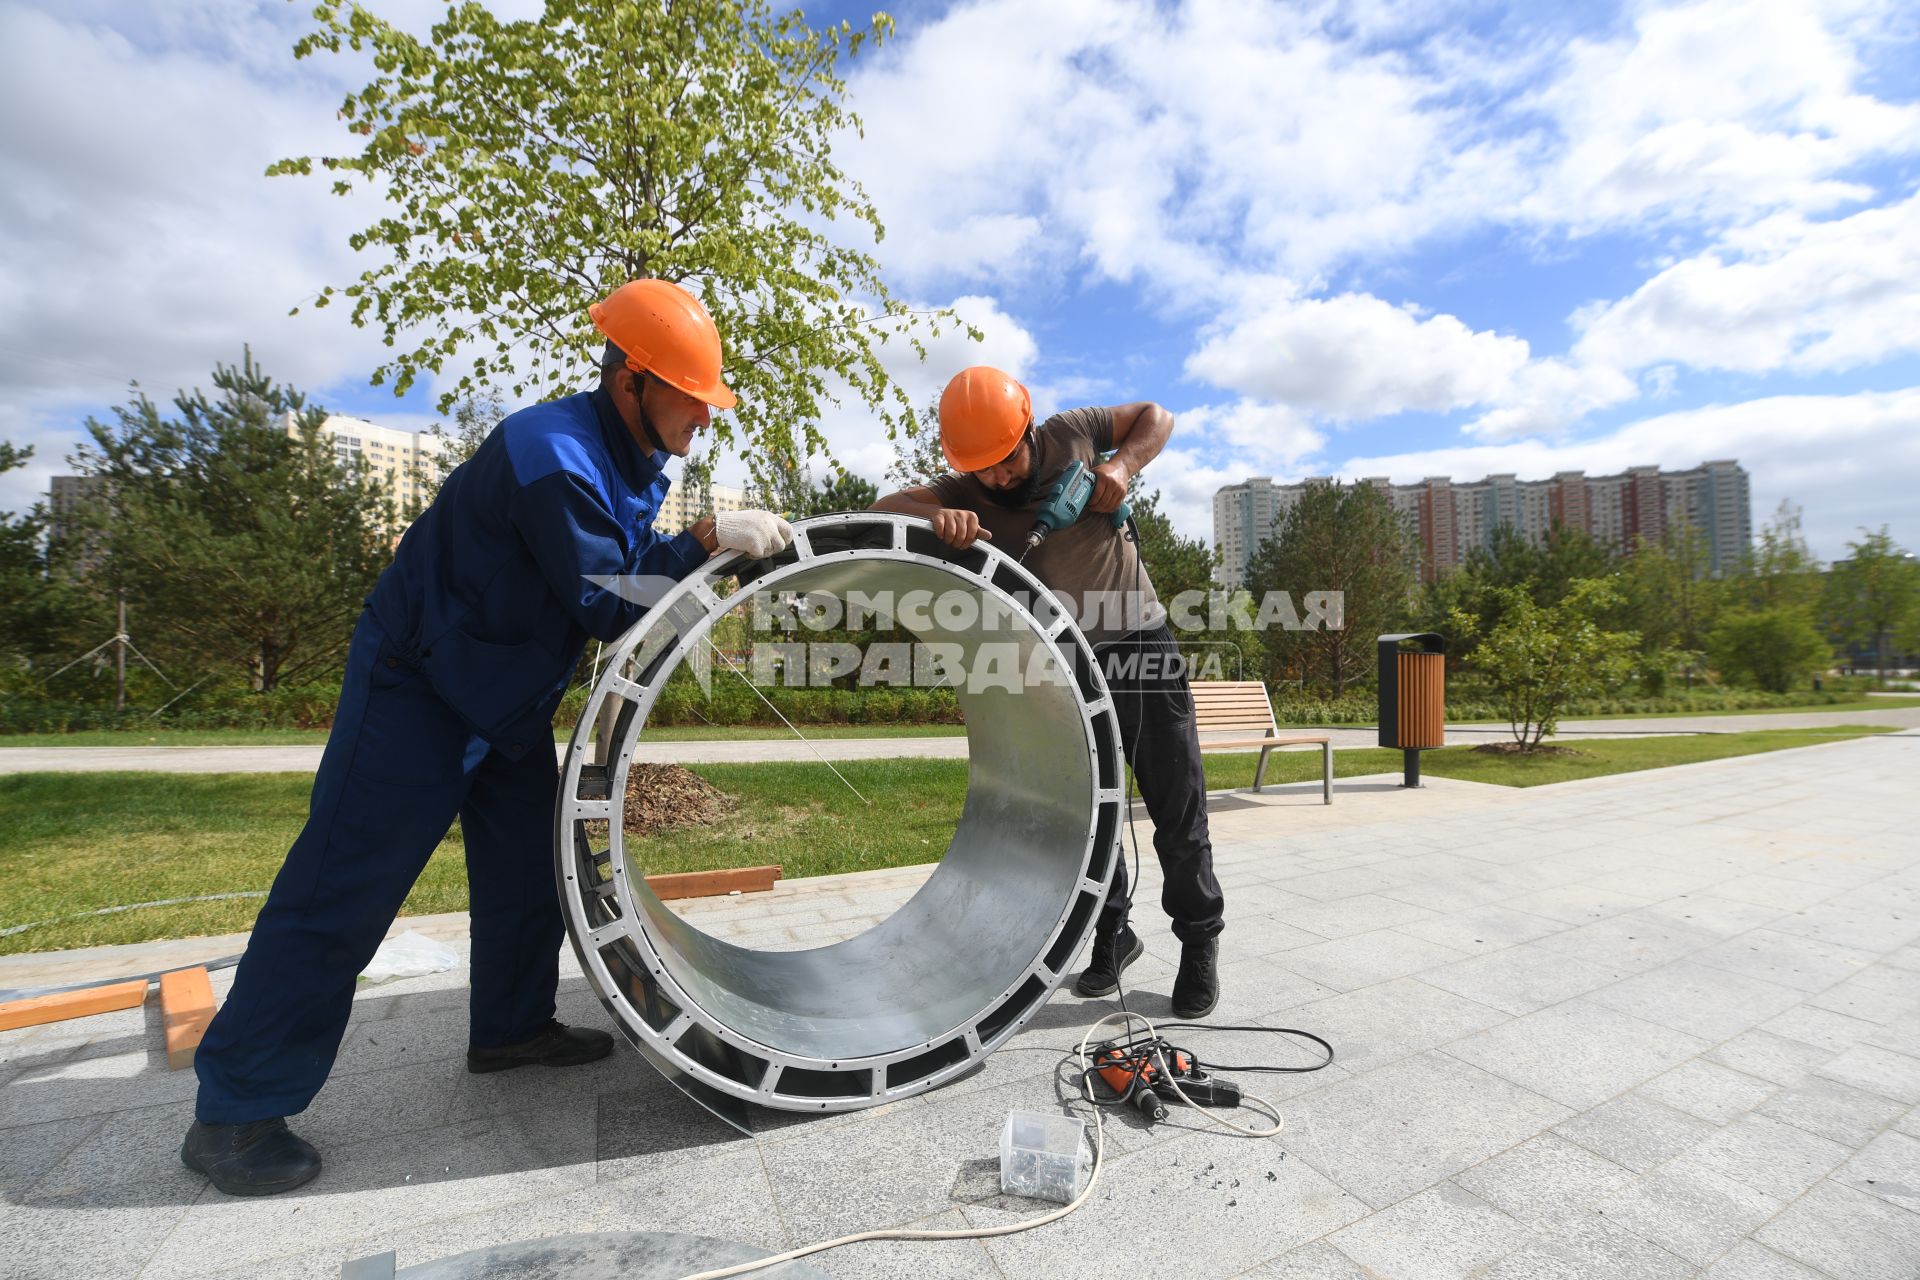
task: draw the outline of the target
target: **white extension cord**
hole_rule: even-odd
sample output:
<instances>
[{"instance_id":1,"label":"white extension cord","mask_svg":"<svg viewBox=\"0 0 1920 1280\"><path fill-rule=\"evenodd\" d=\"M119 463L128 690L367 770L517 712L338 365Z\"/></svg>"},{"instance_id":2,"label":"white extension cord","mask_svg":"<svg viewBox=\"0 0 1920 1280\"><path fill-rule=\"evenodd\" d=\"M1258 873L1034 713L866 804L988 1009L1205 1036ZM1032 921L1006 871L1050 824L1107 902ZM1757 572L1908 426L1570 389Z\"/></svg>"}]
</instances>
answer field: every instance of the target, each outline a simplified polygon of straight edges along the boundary
<instances>
[{"instance_id":1,"label":"white extension cord","mask_svg":"<svg viewBox=\"0 0 1920 1280\"><path fill-rule=\"evenodd\" d=\"M1101 1172L1103 1139L1102 1106L1093 1106L1094 1123L1093 1164L1086 1187L1070 1204L1032 1219L996 1227L959 1230L928 1230L886 1229L853 1234L791 1250L762 1259L690 1275L683 1280L724 1280L857 1242L883 1240L944 1240L981 1239L1015 1234L1059 1221L1080 1208L1092 1195ZM1213 1124L1243 1137L1264 1138L1278 1136L1285 1122L1271 1103L1251 1095L1243 1095L1241 1106L1256 1106L1276 1121L1271 1128L1246 1129L1216 1117L1187 1098L1167 1063L1160 1061L1162 1076L1184 1102ZM1099 1030L1116 1019L1137 1020L1151 1037L1158 1035L1152 1023L1143 1015L1124 1011L1105 1016L1089 1027L1076 1051L1084 1080L1091 1067L1086 1050Z\"/></svg>"}]
</instances>

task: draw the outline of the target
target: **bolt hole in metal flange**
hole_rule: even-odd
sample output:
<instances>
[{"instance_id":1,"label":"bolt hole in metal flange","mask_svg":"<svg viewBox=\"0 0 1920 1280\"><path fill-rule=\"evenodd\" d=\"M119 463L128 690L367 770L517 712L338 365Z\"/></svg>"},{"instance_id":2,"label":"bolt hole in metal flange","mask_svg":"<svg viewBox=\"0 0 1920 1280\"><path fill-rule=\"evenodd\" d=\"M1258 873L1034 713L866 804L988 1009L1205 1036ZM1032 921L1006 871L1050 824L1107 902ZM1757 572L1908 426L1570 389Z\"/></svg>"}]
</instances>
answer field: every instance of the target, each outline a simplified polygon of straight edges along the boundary
<instances>
[{"instance_id":1,"label":"bolt hole in metal flange","mask_svg":"<svg viewBox=\"0 0 1920 1280\"><path fill-rule=\"evenodd\" d=\"M1112 870L1122 806L1118 723L1086 641L1054 597L1022 568L990 546L951 550L918 518L864 512L798 521L793 547L765 561L721 556L672 588L616 646L568 747L556 815L556 872L570 935L589 980L630 1041L672 1081L725 1119L749 1128L748 1103L792 1111L847 1111L922 1092L965 1074L1022 1025L1059 985L1092 926ZM660 689L682 662L701 652L714 622L745 599L744 590L834 596L972 593L979 609L920 611L899 620L923 643L956 646L959 672L975 671L977 658L1013 663L1019 680L954 680L968 729L968 790L951 842L925 884L888 918L857 936L810 950L747 949L706 933L661 902L627 853L621 814L634 750ZM726 580L738 579L744 593L722 597Z\"/></svg>"}]
</instances>

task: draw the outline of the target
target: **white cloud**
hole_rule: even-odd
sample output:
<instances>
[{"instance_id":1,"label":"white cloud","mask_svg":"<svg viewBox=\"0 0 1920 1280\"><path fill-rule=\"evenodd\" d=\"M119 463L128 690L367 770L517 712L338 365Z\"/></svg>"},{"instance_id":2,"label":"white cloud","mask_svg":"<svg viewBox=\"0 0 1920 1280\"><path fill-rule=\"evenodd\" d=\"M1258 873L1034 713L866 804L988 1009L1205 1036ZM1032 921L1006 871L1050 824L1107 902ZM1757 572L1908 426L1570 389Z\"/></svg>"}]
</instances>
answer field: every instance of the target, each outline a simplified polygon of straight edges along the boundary
<instances>
[{"instance_id":1,"label":"white cloud","mask_svg":"<svg viewBox=\"0 0 1920 1280\"><path fill-rule=\"evenodd\" d=\"M1485 441L1565 431L1593 412L1636 398L1635 371L1659 362L1721 368L1834 367L1872 348L1902 349L1914 327L1908 291L1883 286L1913 276L1905 253L1801 287L1824 264L1867 257L1870 219L1834 229L1781 261L1768 281L1727 278L1729 248L1662 274L1608 316L1604 302L1574 318L1589 339L1564 357L1537 352L1527 339L1424 310L1414 284L1399 307L1364 289L1327 292L1326 276L1356 263L1374 271L1411 249L1470 230L1503 225L1546 238L1665 221L1739 239L1785 209L1796 219L1874 194L1857 176L1861 162L1920 149L1920 108L1872 97L1860 53L1891 21L1886 4L1717 1L1637 9L1618 34L1529 49L1434 19L1416 57L1374 41L1407 30L1390 4L1371 16L1234 1L1166 6L1072 0L1038 9L1009 0L958 4L853 75L850 95L867 120L866 145L848 159L890 223L880 258L908 281L991 280L1002 295L1064 277L1135 284L1160 313L1203 317L1185 372L1225 391L1349 423L1410 411L1480 410L1464 430ZM1831 300L1795 316L1796 299ZM1737 363L1742 340L1758 355Z\"/></svg>"},{"instance_id":2,"label":"white cloud","mask_svg":"<svg viewBox=\"0 0 1920 1280\"><path fill-rule=\"evenodd\" d=\"M5 434L37 445L33 465L0 481L0 506L21 507L36 499L81 434L79 418L90 409L125 400L130 379L164 402L180 388L207 385L215 362L238 361L247 342L272 376L314 390L378 363L379 340L330 311L290 318L286 312L318 287L357 271L345 240L357 217L351 201L332 200L318 184L263 177L264 168L282 155L333 144L333 89L311 78L258 79L249 72L253 42L281 38L281 30L260 20L211 51L175 43L174 18L155 16L145 44L74 14L0 7L0 115L16 123L0 137L0 254L8 284L0 298L0 382L7 390Z\"/></svg>"},{"instance_id":3,"label":"white cloud","mask_svg":"<svg viewBox=\"0 0 1920 1280\"><path fill-rule=\"evenodd\" d=\"M1583 359L1627 370L1669 360L1697 368L1759 373L1783 369L1806 373L1859 367L1894 355L1920 351L1920 296L1913 284L1920 276L1920 195L1900 203L1818 223L1787 214L1734 234L1714 249L1665 268L1623 300L1582 311L1575 320L1583 332L1574 350Z\"/></svg>"},{"instance_id":4,"label":"white cloud","mask_svg":"<svg viewBox=\"0 0 1920 1280\"><path fill-rule=\"evenodd\" d=\"M163 403L181 389L208 385L214 363L238 361L244 343L272 376L311 391L364 379L386 354L375 332L354 327L338 307L287 315L324 285L351 281L372 262L350 250L348 237L375 217L371 196L333 197L324 179L266 178L267 165L288 155L337 152L345 139L335 115L343 86L360 84L368 68L362 55L293 60L290 45L310 21L298 7L237 0L191 0L154 7L75 0L43 8L0 4L0 115L12 122L0 137L0 261L8 286L0 292L0 434L37 447L31 466L0 478L0 508L21 509L40 497L79 438L81 417L125 398L132 380ZM442 6L414 2L401 14L417 27Z\"/></svg>"},{"instance_id":5,"label":"white cloud","mask_svg":"<svg viewBox=\"0 0 1920 1280\"><path fill-rule=\"evenodd\" d=\"M0 140L0 243L6 246L9 287L0 293L0 330L10 337L0 357L0 378L15 394L56 393L100 399L119 394L130 377L161 393L205 381L213 360L237 358L248 340L273 373L311 388L377 363L378 339L345 323L336 311L289 319L288 309L354 269L346 238L366 210L326 195L323 183L263 177L266 166L283 155L335 144L331 94L319 85L255 81L240 67L191 52L141 49L113 30L64 22L41 12L16 7L0 10L0 115L20 123Z\"/></svg>"},{"instance_id":6,"label":"white cloud","mask_svg":"<svg viewBox=\"0 0 1920 1280\"><path fill-rule=\"evenodd\" d=\"M1463 429L1485 440L1560 433L1593 411L1633 399L1639 390L1633 378L1604 361L1531 356L1525 339L1472 329L1453 315L1423 316L1411 305L1396 306L1370 294L1344 294L1329 298L1278 297L1207 330L1186 364L1187 375L1332 421L1361 421L1407 411L1442 413L1483 405L1488 408Z\"/></svg>"},{"instance_id":7,"label":"white cloud","mask_svg":"<svg viewBox=\"0 0 1920 1280\"><path fill-rule=\"evenodd\" d=\"M1090 267L1097 278L1142 282L1204 306L1248 270L1304 279L1487 224L1577 234L1655 216L1737 226L1777 209L1822 210L1872 194L1854 172L1861 161L1920 150L1920 105L1883 101L1866 92L1859 48L1878 39L1898 8L1884 3L1814 6L1799 0L1722 0L1644 9L1618 37L1516 49L1507 27L1479 39L1464 25L1429 16L1417 57L1369 42L1384 31L1375 16L1354 36L1351 14L1237 0L1161 5L1070 0L1038 7L1012 0L979 0L956 5L853 72L849 96L866 121L865 145L846 157L890 224L881 258L910 282L975 278L1003 281Z\"/></svg>"},{"instance_id":8,"label":"white cloud","mask_svg":"<svg viewBox=\"0 0 1920 1280\"><path fill-rule=\"evenodd\" d=\"M1090 270L1095 279L1146 282L1202 306L1233 282L1246 260L1305 279L1357 252L1394 250L1483 216L1524 192L1519 149L1486 136L1468 109L1439 101L1444 88L1392 53L1368 53L1326 36L1313 14L1251 0L1163 6L1143 2L977 0L911 31L890 53L855 69L849 97L865 121L864 144L844 160L874 198L890 230L879 257L908 282L975 278L998 281Z\"/></svg>"},{"instance_id":9,"label":"white cloud","mask_svg":"<svg viewBox=\"0 0 1920 1280\"><path fill-rule=\"evenodd\" d=\"M1185 451L1219 456L1229 454L1245 467L1283 472L1326 445L1326 436L1289 406L1244 399L1226 405L1200 405L1176 414L1175 441Z\"/></svg>"},{"instance_id":10,"label":"white cloud","mask_svg":"<svg viewBox=\"0 0 1920 1280\"><path fill-rule=\"evenodd\" d=\"M1454 315L1422 316L1410 306L1396 306L1371 295L1350 293L1328 298L1281 297L1210 328L1186 364L1187 373L1211 383L1337 420L1365 419L1411 410L1443 412L1500 398L1527 362L1530 348L1524 339L1471 330Z\"/></svg>"},{"instance_id":11,"label":"white cloud","mask_svg":"<svg viewBox=\"0 0 1920 1280\"><path fill-rule=\"evenodd\" d=\"M1324 447L1327 437L1296 410L1285 405L1245 398L1222 404L1203 404L1176 411L1174 432L1165 450L1141 472L1141 482L1147 491L1160 491L1162 508L1183 535L1212 541L1212 497L1219 488L1245 480L1251 474L1290 476L1298 473L1303 459L1314 456Z\"/></svg>"},{"instance_id":12,"label":"white cloud","mask_svg":"<svg viewBox=\"0 0 1920 1280\"><path fill-rule=\"evenodd\" d=\"M1594 411L1634 399L1638 393L1637 383L1621 371L1603 363L1587 363L1546 356L1521 367L1494 398L1498 405L1468 423L1463 429L1468 435L1491 440L1511 439L1528 435L1561 433Z\"/></svg>"},{"instance_id":13,"label":"white cloud","mask_svg":"<svg viewBox=\"0 0 1920 1280\"><path fill-rule=\"evenodd\" d=\"M1864 72L1855 48L1898 12L1895 5L1821 5L1802 0L1707 0L1696 4L1642 9L1631 31L1613 40L1574 42L1554 80L1522 104L1548 114L1562 139L1554 162L1521 210L1542 227L1586 230L1656 216L1688 216L1737 225L1774 209L1823 210L1872 194L1849 170L1872 155L1910 153L1920 146L1920 106L1882 102L1857 88Z\"/></svg>"},{"instance_id":14,"label":"white cloud","mask_svg":"<svg viewBox=\"0 0 1920 1280\"><path fill-rule=\"evenodd\" d=\"M973 294L956 297L947 305L961 324L979 330L980 341L970 340L960 328L952 328L929 343L925 361L913 360L895 352L886 358L889 373L914 396L916 403L924 403L944 389L947 382L962 369L977 365L991 365L1023 380L1029 380L1039 357L1039 346L1032 334L991 296Z\"/></svg>"}]
</instances>

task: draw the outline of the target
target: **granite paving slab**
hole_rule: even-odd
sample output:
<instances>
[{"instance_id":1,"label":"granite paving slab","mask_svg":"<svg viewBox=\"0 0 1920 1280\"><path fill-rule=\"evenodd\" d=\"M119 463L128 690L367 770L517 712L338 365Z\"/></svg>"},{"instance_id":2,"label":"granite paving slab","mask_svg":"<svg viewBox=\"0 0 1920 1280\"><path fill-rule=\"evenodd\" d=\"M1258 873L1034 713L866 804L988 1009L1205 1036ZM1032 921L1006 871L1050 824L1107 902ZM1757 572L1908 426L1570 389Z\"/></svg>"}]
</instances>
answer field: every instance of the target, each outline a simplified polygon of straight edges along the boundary
<instances>
[{"instance_id":1,"label":"granite paving slab","mask_svg":"<svg viewBox=\"0 0 1920 1280\"><path fill-rule=\"evenodd\" d=\"M1121 1271L1188 1277L1387 1277L1912 1280L1920 1268L1920 873L1920 801L1909 743L1867 740L1519 791L1445 780L1411 793L1384 779L1344 780L1331 807L1276 794L1217 809L1211 825L1230 923L1221 945L1222 1002L1209 1021L1245 1028L1174 1033L1285 1118L1278 1138L1238 1137L1185 1110L1153 1126L1130 1112L1107 1116L1102 1182L1085 1208L1053 1225L989 1240L873 1243L818 1256L819 1270L838 1277L1108 1277ZM223 1197L177 1163L195 1089L191 1073L166 1071L153 1007L0 1036L0 1273L26 1280L61 1277L336 1277L345 1262L393 1249L403 1267L498 1243L590 1230L688 1231L772 1251L863 1228L1015 1225L1053 1207L999 1193L997 1136L1009 1110L1083 1110L1067 1048L1118 1000L1081 1001L1063 991L971 1076L932 1094L858 1113L764 1115L743 1135L689 1102L630 1052L572 1071L466 1074L466 922L453 915L419 922L456 947L454 970L361 990L331 1083L293 1126L322 1145L322 1177L290 1195L251 1202ZM681 919L738 945L807 946L872 927L927 881L927 865L782 883L764 894L676 903ZM244 937L0 959L0 984L18 975L133 973L244 945ZM1160 873L1146 858L1135 918L1150 953L1128 973L1127 1007L1163 1018L1180 948L1157 909ZM607 1016L567 952L558 1004L564 1019L606 1026ZM1318 1074L1257 1074L1248 1067L1309 1065L1310 1047L1271 1032L1292 1026L1328 1036L1338 1057Z\"/></svg>"}]
</instances>

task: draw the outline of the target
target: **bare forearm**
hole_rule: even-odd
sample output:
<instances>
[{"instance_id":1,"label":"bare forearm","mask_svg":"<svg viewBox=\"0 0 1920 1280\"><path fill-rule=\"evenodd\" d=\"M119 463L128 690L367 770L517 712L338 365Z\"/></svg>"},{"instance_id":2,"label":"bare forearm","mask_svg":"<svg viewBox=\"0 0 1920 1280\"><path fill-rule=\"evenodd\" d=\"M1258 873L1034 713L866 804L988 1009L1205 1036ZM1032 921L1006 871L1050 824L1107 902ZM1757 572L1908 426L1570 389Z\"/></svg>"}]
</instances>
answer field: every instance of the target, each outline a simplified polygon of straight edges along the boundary
<instances>
[{"instance_id":1,"label":"bare forearm","mask_svg":"<svg viewBox=\"0 0 1920 1280\"><path fill-rule=\"evenodd\" d=\"M1129 474L1136 474L1160 453L1170 437L1174 422L1173 414L1156 403L1145 403L1137 407L1124 437L1112 456L1126 466Z\"/></svg>"},{"instance_id":2,"label":"bare forearm","mask_svg":"<svg viewBox=\"0 0 1920 1280\"><path fill-rule=\"evenodd\" d=\"M942 509L941 504L934 500L931 492L923 488L895 491L880 498L872 506L873 510L914 516L931 519L934 513Z\"/></svg>"},{"instance_id":3,"label":"bare forearm","mask_svg":"<svg viewBox=\"0 0 1920 1280\"><path fill-rule=\"evenodd\" d=\"M965 548L977 540L991 540L991 533L981 527L977 513L969 510L944 507L937 499L937 495L929 488L919 487L889 494L874 503L873 510L920 517L927 520L941 539L954 547Z\"/></svg>"}]
</instances>

